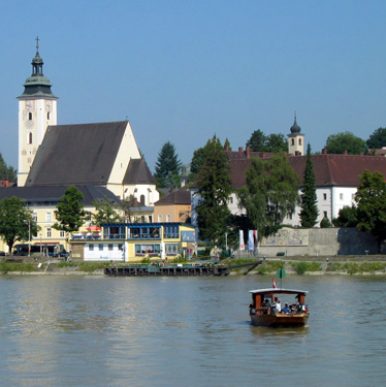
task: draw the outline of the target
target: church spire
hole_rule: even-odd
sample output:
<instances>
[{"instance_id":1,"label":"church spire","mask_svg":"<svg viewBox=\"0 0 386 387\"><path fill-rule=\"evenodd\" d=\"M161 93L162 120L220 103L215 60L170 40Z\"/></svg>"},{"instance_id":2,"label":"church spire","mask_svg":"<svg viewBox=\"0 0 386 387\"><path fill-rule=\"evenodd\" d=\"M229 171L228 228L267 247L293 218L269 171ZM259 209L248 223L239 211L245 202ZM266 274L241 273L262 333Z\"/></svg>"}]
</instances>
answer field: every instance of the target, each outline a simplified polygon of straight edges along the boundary
<instances>
[{"instance_id":1,"label":"church spire","mask_svg":"<svg viewBox=\"0 0 386 387\"><path fill-rule=\"evenodd\" d=\"M40 45L39 47L40 40L37 35L36 39L36 52L33 58L31 63L32 67L32 73L30 77L25 81L24 85L25 89L23 94L19 97L26 97L24 96L33 97L56 98L51 91L51 83L48 78L45 77L43 73L43 68L44 62L40 55L39 51Z\"/></svg>"},{"instance_id":2,"label":"church spire","mask_svg":"<svg viewBox=\"0 0 386 387\"><path fill-rule=\"evenodd\" d=\"M43 76L43 65L44 63L39 53L39 38L37 35L36 40L36 52L35 56L32 61L32 76Z\"/></svg>"}]
</instances>

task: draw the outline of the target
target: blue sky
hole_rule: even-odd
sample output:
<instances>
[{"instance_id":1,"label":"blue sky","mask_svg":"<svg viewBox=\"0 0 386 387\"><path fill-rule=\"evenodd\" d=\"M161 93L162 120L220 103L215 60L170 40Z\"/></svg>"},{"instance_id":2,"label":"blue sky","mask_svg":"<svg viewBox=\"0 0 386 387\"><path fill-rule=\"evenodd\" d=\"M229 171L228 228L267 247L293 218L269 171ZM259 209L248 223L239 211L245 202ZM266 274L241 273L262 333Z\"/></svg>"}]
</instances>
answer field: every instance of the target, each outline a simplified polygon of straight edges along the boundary
<instances>
[{"instance_id":1,"label":"blue sky","mask_svg":"<svg viewBox=\"0 0 386 387\"><path fill-rule=\"evenodd\" d=\"M386 124L386 1L309 0L278 1L220 0L120 1L86 0L42 1L0 0L1 83L0 106L0 152L8 164L17 167L17 96L22 93L24 80L31 74L31 60L35 53L35 36L40 36L40 53L44 60L44 73L51 80L53 93L58 97L58 124L130 120L138 144L152 170L163 143L170 141L175 145L179 158L185 163L190 161L194 150L202 146L215 134L223 140L229 139L234 149L244 145L254 130L261 129L265 133L288 133L296 110L299 124L313 151L320 151L329 135L347 130L366 140L375 129Z\"/></svg>"}]
</instances>

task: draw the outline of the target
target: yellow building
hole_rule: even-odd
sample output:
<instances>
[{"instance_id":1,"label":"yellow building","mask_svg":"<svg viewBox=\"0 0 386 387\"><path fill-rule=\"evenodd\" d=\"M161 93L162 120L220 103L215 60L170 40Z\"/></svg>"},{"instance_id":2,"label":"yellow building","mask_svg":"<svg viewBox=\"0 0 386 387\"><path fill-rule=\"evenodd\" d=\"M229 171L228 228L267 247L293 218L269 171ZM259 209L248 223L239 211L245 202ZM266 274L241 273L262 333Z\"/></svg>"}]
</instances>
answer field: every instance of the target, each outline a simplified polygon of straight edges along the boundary
<instances>
[{"instance_id":1,"label":"yellow building","mask_svg":"<svg viewBox=\"0 0 386 387\"><path fill-rule=\"evenodd\" d=\"M168 194L154 204L154 220L157 222L179 222L184 223L188 221L191 217L191 195L190 191L181 189L179 190L173 191Z\"/></svg>"},{"instance_id":2,"label":"yellow building","mask_svg":"<svg viewBox=\"0 0 386 387\"><path fill-rule=\"evenodd\" d=\"M147 258L158 260L161 259L173 259L177 257L190 257L196 252L196 237L194 227L186 224L174 222L175 223L119 223L105 224L101 233L84 237L78 234L74 235L71 241L72 258L77 259L82 259L86 261L108 261L137 262Z\"/></svg>"}]
</instances>

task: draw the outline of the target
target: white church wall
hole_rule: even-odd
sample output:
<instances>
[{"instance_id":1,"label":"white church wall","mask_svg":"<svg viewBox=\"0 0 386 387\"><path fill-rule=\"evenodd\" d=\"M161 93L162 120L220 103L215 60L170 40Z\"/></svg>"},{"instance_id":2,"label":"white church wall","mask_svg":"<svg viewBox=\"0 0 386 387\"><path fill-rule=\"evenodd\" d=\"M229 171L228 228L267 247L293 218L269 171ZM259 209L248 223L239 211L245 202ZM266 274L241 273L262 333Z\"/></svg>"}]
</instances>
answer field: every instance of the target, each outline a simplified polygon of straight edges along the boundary
<instances>
[{"instance_id":1,"label":"white church wall","mask_svg":"<svg viewBox=\"0 0 386 387\"><path fill-rule=\"evenodd\" d=\"M131 159L136 159L141 158L141 156L135 139L130 125L131 124L127 123L126 129L123 137L112 169L109 178L109 184L114 184L121 183L123 180L128 166Z\"/></svg>"}]
</instances>

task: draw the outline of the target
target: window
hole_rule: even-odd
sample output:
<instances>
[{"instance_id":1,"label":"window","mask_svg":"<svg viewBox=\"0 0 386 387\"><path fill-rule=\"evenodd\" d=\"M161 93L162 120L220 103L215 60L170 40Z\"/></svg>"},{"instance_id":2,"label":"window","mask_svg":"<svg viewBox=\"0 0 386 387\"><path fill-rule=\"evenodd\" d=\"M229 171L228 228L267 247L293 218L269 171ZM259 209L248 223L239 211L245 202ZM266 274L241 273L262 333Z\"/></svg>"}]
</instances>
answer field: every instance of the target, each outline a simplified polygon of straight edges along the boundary
<instances>
[{"instance_id":1,"label":"window","mask_svg":"<svg viewBox=\"0 0 386 387\"><path fill-rule=\"evenodd\" d=\"M52 216L51 212L46 212L46 222L51 222L52 220Z\"/></svg>"},{"instance_id":2,"label":"window","mask_svg":"<svg viewBox=\"0 0 386 387\"><path fill-rule=\"evenodd\" d=\"M60 236L61 238L65 237L65 232L62 230L60 230Z\"/></svg>"},{"instance_id":3,"label":"window","mask_svg":"<svg viewBox=\"0 0 386 387\"><path fill-rule=\"evenodd\" d=\"M228 204L233 204L233 198L231 195L228 199Z\"/></svg>"},{"instance_id":4,"label":"window","mask_svg":"<svg viewBox=\"0 0 386 387\"><path fill-rule=\"evenodd\" d=\"M32 133L31 132L29 133L28 142L30 144L32 144Z\"/></svg>"},{"instance_id":5,"label":"window","mask_svg":"<svg viewBox=\"0 0 386 387\"><path fill-rule=\"evenodd\" d=\"M324 218L327 218L327 211L324 211Z\"/></svg>"},{"instance_id":6,"label":"window","mask_svg":"<svg viewBox=\"0 0 386 387\"><path fill-rule=\"evenodd\" d=\"M28 120L32 120L32 112L29 112L28 115Z\"/></svg>"},{"instance_id":7,"label":"window","mask_svg":"<svg viewBox=\"0 0 386 387\"><path fill-rule=\"evenodd\" d=\"M94 251L94 244L89 244L89 251Z\"/></svg>"},{"instance_id":8,"label":"window","mask_svg":"<svg viewBox=\"0 0 386 387\"><path fill-rule=\"evenodd\" d=\"M50 112L47 112L47 120L51 119L50 118Z\"/></svg>"},{"instance_id":9,"label":"window","mask_svg":"<svg viewBox=\"0 0 386 387\"><path fill-rule=\"evenodd\" d=\"M111 251L113 250L113 244L108 244L108 250Z\"/></svg>"},{"instance_id":10,"label":"window","mask_svg":"<svg viewBox=\"0 0 386 387\"><path fill-rule=\"evenodd\" d=\"M124 251L124 245L122 244L118 244L118 248L120 251Z\"/></svg>"},{"instance_id":11,"label":"window","mask_svg":"<svg viewBox=\"0 0 386 387\"><path fill-rule=\"evenodd\" d=\"M52 236L52 229L51 228L47 228L46 230L47 234L47 238L51 238Z\"/></svg>"},{"instance_id":12,"label":"window","mask_svg":"<svg viewBox=\"0 0 386 387\"><path fill-rule=\"evenodd\" d=\"M291 141L291 145L294 146L295 145L295 141L292 137Z\"/></svg>"},{"instance_id":13,"label":"window","mask_svg":"<svg viewBox=\"0 0 386 387\"><path fill-rule=\"evenodd\" d=\"M99 244L98 247L99 251L103 251L104 247L104 245L103 244Z\"/></svg>"},{"instance_id":14,"label":"window","mask_svg":"<svg viewBox=\"0 0 386 387\"><path fill-rule=\"evenodd\" d=\"M135 254L136 256L155 255L160 255L160 245L158 244L136 244L135 247Z\"/></svg>"},{"instance_id":15,"label":"window","mask_svg":"<svg viewBox=\"0 0 386 387\"><path fill-rule=\"evenodd\" d=\"M177 255L178 253L178 244L165 244L165 249L166 255Z\"/></svg>"},{"instance_id":16,"label":"window","mask_svg":"<svg viewBox=\"0 0 386 387\"><path fill-rule=\"evenodd\" d=\"M298 143L300 145L302 145L302 140L303 139L299 138Z\"/></svg>"},{"instance_id":17,"label":"window","mask_svg":"<svg viewBox=\"0 0 386 387\"><path fill-rule=\"evenodd\" d=\"M179 230L178 225L166 225L164 228L164 238L179 238Z\"/></svg>"},{"instance_id":18,"label":"window","mask_svg":"<svg viewBox=\"0 0 386 387\"><path fill-rule=\"evenodd\" d=\"M145 195L140 195L140 201L141 205L145 205Z\"/></svg>"},{"instance_id":19,"label":"window","mask_svg":"<svg viewBox=\"0 0 386 387\"><path fill-rule=\"evenodd\" d=\"M323 193L323 199L326 200L327 200L327 194L325 193Z\"/></svg>"},{"instance_id":20,"label":"window","mask_svg":"<svg viewBox=\"0 0 386 387\"><path fill-rule=\"evenodd\" d=\"M339 195L339 199L342 200L343 200L343 193L340 193Z\"/></svg>"}]
</instances>

